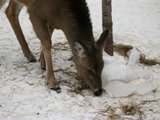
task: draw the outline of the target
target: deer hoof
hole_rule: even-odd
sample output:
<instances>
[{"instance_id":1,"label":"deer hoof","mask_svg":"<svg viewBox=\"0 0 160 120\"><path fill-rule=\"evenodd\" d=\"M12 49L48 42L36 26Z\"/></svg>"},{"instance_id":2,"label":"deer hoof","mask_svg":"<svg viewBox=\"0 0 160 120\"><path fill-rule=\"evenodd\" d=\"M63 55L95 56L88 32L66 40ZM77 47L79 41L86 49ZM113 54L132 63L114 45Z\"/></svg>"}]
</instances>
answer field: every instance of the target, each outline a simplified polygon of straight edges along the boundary
<instances>
[{"instance_id":1,"label":"deer hoof","mask_svg":"<svg viewBox=\"0 0 160 120\"><path fill-rule=\"evenodd\" d=\"M33 59L29 61L33 63L36 62L38 61L36 59Z\"/></svg>"},{"instance_id":2,"label":"deer hoof","mask_svg":"<svg viewBox=\"0 0 160 120\"><path fill-rule=\"evenodd\" d=\"M94 95L97 96L101 96L103 91L104 90L100 89L99 90L94 92Z\"/></svg>"},{"instance_id":3,"label":"deer hoof","mask_svg":"<svg viewBox=\"0 0 160 120\"><path fill-rule=\"evenodd\" d=\"M46 67L41 67L41 69L45 71L46 69Z\"/></svg>"},{"instance_id":4,"label":"deer hoof","mask_svg":"<svg viewBox=\"0 0 160 120\"><path fill-rule=\"evenodd\" d=\"M56 91L57 93L61 93L61 88L60 88L58 83L57 82L51 83L53 82L47 82L48 87L52 90Z\"/></svg>"},{"instance_id":5,"label":"deer hoof","mask_svg":"<svg viewBox=\"0 0 160 120\"><path fill-rule=\"evenodd\" d=\"M51 90L53 90L57 92L57 93L61 93L61 88L59 87L54 87L56 88L51 88Z\"/></svg>"}]
</instances>

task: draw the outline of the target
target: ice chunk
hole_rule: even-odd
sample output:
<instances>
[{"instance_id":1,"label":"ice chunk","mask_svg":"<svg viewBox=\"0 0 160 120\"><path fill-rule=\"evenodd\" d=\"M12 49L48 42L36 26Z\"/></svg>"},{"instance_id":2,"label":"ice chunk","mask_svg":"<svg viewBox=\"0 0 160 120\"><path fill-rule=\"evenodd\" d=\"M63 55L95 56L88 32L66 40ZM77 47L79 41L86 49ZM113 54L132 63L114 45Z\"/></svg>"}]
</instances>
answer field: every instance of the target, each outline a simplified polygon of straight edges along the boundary
<instances>
[{"instance_id":1,"label":"ice chunk","mask_svg":"<svg viewBox=\"0 0 160 120\"><path fill-rule=\"evenodd\" d=\"M146 81L145 83L142 83L138 86L137 87L136 93L143 95L151 92L157 89L158 87L158 86L154 84L150 81Z\"/></svg>"},{"instance_id":2,"label":"ice chunk","mask_svg":"<svg viewBox=\"0 0 160 120\"><path fill-rule=\"evenodd\" d=\"M133 85L128 83L124 83L119 81L112 81L114 82L110 82L104 89L108 92L107 93L113 97L125 97L133 93L136 89L137 88Z\"/></svg>"},{"instance_id":3,"label":"ice chunk","mask_svg":"<svg viewBox=\"0 0 160 120\"><path fill-rule=\"evenodd\" d=\"M130 67L124 64L114 63L113 64L107 65L105 65L103 70L102 73L102 80L103 84L104 84L106 85L108 81L118 81L125 82L129 82L135 79L136 77L135 73L134 73Z\"/></svg>"},{"instance_id":4,"label":"ice chunk","mask_svg":"<svg viewBox=\"0 0 160 120\"><path fill-rule=\"evenodd\" d=\"M132 94L138 94L142 95L152 92L152 91L157 89L159 87L151 82L153 81L148 81L144 79L138 79L129 83L124 83L120 81L115 81L109 82L109 84L105 86L104 87L104 88L110 96L115 97L126 97Z\"/></svg>"},{"instance_id":5,"label":"ice chunk","mask_svg":"<svg viewBox=\"0 0 160 120\"><path fill-rule=\"evenodd\" d=\"M134 48L127 53L129 57L128 65L134 65L138 63L139 63L140 55L140 51L136 48Z\"/></svg>"}]
</instances>

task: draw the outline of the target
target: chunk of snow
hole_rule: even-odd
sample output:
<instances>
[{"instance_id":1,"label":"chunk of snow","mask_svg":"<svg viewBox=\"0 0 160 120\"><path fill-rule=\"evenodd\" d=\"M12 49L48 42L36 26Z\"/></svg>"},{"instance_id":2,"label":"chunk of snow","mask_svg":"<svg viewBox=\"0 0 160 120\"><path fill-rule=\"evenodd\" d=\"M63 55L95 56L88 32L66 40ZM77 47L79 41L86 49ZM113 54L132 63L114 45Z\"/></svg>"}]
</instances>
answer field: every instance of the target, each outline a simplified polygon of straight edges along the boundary
<instances>
[{"instance_id":1,"label":"chunk of snow","mask_svg":"<svg viewBox=\"0 0 160 120\"><path fill-rule=\"evenodd\" d=\"M136 76L132 69L128 66L124 64L115 63L111 63L113 64L105 65L103 70L102 73L102 80L104 81L102 81L105 86L109 81L116 81L129 82L135 79L136 77Z\"/></svg>"},{"instance_id":2,"label":"chunk of snow","mask_svg":"<svg viewBox=\"0 0 160 120\"><path fill-rule=\"evenodd\" d=\"M119 81L115 81L111 82L104 88L110 96L115 97L124 97L129 95L133 93L136 89L137 88L133 85L128 83L124 83Z\"/></svg>"},{"instance_id":3,"label":"chunk of snow","mask_svg":"<svg viewBox=\"0 0 160 120\"><path fill-rule=\"evenodd\" d=\"M109 82L109 84L105 86L104 87L104 88L110 96L115 97L124 97L134 94L138 94L142 95L147 94L157 89L158 86L152 83L152 81L148 81L144 79L137 79L137 80L133 82L133 81L129 83L124 83L120 81L115 81Z\"/></svg>"},{"instance_id":4,"label":"chunk of snow","mask_svg":"<svg viewBox=\"0 0 160 120\"><path fill-rule=\"evenodd\" d=\"M129 57L128 65L134 65L139 63L140 55L140 51L136 48L134 48L127 53Z\"/></svg>"},{"instance_id":5,"label":"chunk of snow","mask_svg":"<svg viewBox=\"0 0 160 120\"><path fill-rule=\"evenodd\" d=\"M150 81L146 81L145 83L141 83L141 84L137 86L137 88L136 92L139 94L143 95L151 92L157 89L158 86L154 84Z\"/></svg>"}]
</instances>

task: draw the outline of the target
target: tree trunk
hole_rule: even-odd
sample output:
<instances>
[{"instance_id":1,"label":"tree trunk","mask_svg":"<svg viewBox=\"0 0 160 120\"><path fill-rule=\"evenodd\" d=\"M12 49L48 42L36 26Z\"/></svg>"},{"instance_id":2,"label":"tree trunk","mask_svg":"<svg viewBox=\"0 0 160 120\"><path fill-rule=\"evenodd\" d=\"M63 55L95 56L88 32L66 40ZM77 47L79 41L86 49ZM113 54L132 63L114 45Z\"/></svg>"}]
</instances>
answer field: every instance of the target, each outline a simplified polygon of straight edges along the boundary
<instances>
[{"instance_id":1,"label":"tree trunk","mask_svg":"<svg viewBox=\"0 0 160 120\"><path fill-rule=\"evenodd\" d=\"M113 36L112 21L112 0L102 0L102 18L103 30L108 29L109 31L109 35L105 48L105 52L112 56L113 56Z\"/></svg>"}]
</instances>

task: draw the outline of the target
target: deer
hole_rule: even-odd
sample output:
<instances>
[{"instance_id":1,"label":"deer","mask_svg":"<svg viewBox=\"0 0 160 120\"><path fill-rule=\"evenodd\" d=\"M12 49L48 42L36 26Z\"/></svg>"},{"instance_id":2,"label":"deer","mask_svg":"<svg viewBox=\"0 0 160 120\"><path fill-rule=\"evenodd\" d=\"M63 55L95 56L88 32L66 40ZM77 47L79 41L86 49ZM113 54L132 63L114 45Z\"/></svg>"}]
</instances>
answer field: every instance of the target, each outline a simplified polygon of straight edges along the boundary
<instances>
[{"instance_id":1,"label":"deer","mask_svg":"<svg viewBox=\"0 0 160 120\"><path fill-rule=\"evenodd\" d=\"M104 64L103 57L102 59L103 54L103 50L106 44L108 36L108 30L104 30L96 42L93 33L89 10L86 0L9 0L9 4L5 11L7 17L13 29L21 47L24 55L28 61L32 62L36 62L36 60L29 48L26 41L21 28L18 17L21 10L25 5L36 36L40 39L42 50L40 54L40 58L41 68L47 70L47 79L48 87L53 90L57 91L57 93L61 93L61 88L59 87L59 83L55 77L53 67L51 53L51 49L52 43L51 36L54 30L54 29L58 29L62 30L66 37L70 46L71 50L73 54L73 60L75 64L78 74L81 78L84 84L86 84L93 92L95 96L99 96L103 94L102 84L102 80L101 75ZM5 4L7 0L0 0L0 9Z\"/></svg>"}]
</instances>

